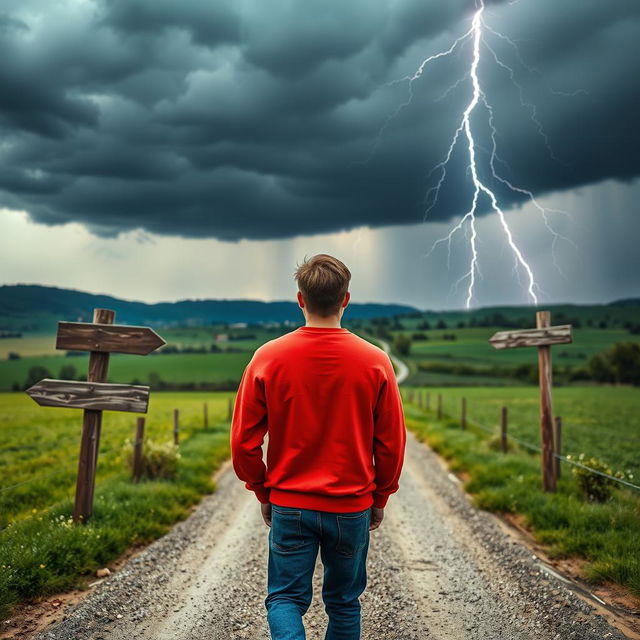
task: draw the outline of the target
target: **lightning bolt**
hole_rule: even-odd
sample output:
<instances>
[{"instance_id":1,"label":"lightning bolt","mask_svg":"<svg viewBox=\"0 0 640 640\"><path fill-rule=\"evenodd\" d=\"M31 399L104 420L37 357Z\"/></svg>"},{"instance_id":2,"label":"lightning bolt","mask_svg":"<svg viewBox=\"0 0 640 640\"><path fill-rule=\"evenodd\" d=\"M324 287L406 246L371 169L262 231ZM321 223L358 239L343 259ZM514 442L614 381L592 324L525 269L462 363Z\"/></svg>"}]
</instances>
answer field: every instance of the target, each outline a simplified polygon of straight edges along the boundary
<instances>
[{"instance_id":1,"label":"lightning bolt","mask_svg":"<svg viewBox=\"0 0 640 640\"><path fill-rule=\"evenodd\" d=\"M545 131L538 117L535 105L525 100L523 87L516 81L514 70L502 61L484 37L484 30L502 39L515 49L519 61L528 71L539 73L537 69L527 66L521 58L515 42L487 25L483 19L485 9L484 0L476 0L476 10L472 18L470 28L453 42L449 48L424 59L414 73L385 84L389 86L403 82L408 82L408 98L387 118L379 131L373 152L378 145L381 136L394 118L413 101L413 84L422 77L426 69L431 63L448 56L468 43L473 46L469 71L436 100L441 100L469 78L473 89L471 98L464 111L443 159L433 167L427 177L440 173L434 185L427 190L424 200L425 209L424 220L437 203L442 186L447 178L447 167L457 145L465 139L468 157L467 171L470 175L473 186L473 196L468 210L446 236L437 240L426 255L431 254L437 246L445 242L448 248L447 259L448 267L450 262L452 240L458 232L464 232L469 240L470 256L467 270L453 287L467 281L466 308L470 308L473 301L476 282L479 275L477 218L479 202L483 199L488 200L493 211L497 216L508 246L513 254L515 275L520 283L520 273L524 273L527 296L537 306L540 288L536 283L533 271L515 240L497 196L488 184L478 174L477 149L481 149L474 138L471 119L475 112L484 110L491 135L491 150L487 151L492 178L514 193L526 197L540 214L546 228L553 235L552 250L554 261L559 270L556 258L556 244L559 239L575 245L570 239L557 232L550 221L549 213L567 214L563 211L543 207L536 199L531 191L515 184L500 174L496 167L496 161L506 165L498 155L493 109L482 89L478 74L478 70L481 60L481 44L488 50L497 66L508 73L511 81L518 91L521 106L528 111L531 120L542 138L551 157L557 160ZM558 95L576 95L584 92L580 90L572 93L551 91Z\"/></svg>"}]
</instances>

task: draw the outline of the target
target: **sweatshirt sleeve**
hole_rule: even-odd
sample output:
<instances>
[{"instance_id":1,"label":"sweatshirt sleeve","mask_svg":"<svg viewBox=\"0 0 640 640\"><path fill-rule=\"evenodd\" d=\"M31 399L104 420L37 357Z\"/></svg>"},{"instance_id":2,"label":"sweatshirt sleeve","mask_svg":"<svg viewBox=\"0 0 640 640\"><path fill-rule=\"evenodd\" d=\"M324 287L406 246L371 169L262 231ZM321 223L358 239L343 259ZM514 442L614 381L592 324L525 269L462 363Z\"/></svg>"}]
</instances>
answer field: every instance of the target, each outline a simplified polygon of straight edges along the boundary
<instances>
[{"instance_id":1,"label":"sweatshirt sleeve","mask_svg":"<svg viewBox=\"0 0 640 640\"><path fill-rule=\"evenodd\" d=\"M258 375L254 357L249 363L244 370L236 396L232 418L230 439L232 463L235 473L239 479L245 481L245 487L255 492L256 496L261 503L269 503L269 489L264 487L266 467L263 461L262 445L268 428L268 420L264 384L264 380Z\"/></svg>"},{"instance_id":2,"label":"sweatshirt sleeve","mask_svg":"<svg viewBox=\"0 0 640 640\"><path fill-rule=\"evenodd\" d=\"M373 456L374 460L376 488L373 493L373 507L384 508L390 495L399 489L399 479L403 464L406 440L406 428L402 400L391 361L387 355L385 366L386 375L380 388L374 414Z\"/></svg>"}]
</instances>

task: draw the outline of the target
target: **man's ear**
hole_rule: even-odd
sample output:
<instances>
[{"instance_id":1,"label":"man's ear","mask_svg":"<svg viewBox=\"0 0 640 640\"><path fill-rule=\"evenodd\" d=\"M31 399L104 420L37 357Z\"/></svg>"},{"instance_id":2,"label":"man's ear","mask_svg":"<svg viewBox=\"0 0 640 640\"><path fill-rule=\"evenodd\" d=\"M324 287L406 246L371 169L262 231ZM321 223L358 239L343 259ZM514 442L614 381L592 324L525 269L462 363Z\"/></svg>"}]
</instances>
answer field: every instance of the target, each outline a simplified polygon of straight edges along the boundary
<instances>
[{"instance_id":1,"label":"man's ear","mask_svg":"<svg viewBox=\"0 0 640 640\"><path fill-rule=\"evenodd\" d=\"M304 300L301 292L299 290L297 293L297 298L300 308L304 308L305 304L304 305Z\"/></svg>"},{"instance_id":2,"label":"man's ear","mask_svg":"<svg viewBox=\"0 0 640 640\"><path fill-rule=\"evenodd\" d=\"M346 307L350 299L350 293L351 292L347 291L343 302L341 306L344 308L345 307Z\"/></svg>"}]
</instances>

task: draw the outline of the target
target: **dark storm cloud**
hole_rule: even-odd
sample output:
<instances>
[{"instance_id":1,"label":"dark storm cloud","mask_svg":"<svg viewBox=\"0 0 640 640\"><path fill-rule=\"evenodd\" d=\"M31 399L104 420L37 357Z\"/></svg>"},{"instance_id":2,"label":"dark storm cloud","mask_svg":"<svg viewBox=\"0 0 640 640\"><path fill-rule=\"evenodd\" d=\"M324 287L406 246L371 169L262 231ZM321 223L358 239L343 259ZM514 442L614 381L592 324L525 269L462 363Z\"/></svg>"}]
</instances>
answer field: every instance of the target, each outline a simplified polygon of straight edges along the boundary
<instances>
[{"instance_id":1,"label":"dark storm cloud","mask_svg":"<svg viewBox=\"0 0 640 640\"><path fill-rule=\"evenodd\" d=\"M139 226L156 233L229 239L274 237L419 221L425 213L425 194L439 177L428 170L442 159L470 94L469 80L446 92L468 70L470 43L429 68L413 88L413 102L388 119L407 98L407 83L388 83L413 72L424 57L446 48L467 29L474 4L468 0L435 3L422 0L304 0L221 0L211 3L200 0L111 0L59 3L6 0L0 20L0 206L27 210L36 221L52 224L78 220L105 237ZM500 58L512 66L526 102L537 107L522 106L508 71L496 65L488 48L482 50L481 81L494 111L500 157L497 167L506 178L541 195L612 178L626 181L640 173L636 113L639 97L637 42L640 35L640 5L634 0L521 1L487 4L486 22L518 42L522 61L509 43L487 32L486 39ZM454 153L439 204L428 213L432 221L464 214L470 190L463 145ZM479 159L485 179L490 138L480 107L475 115ZM505 206L518 204L518 197L495 184ZM534 119L542 123L552 151L547 147Z\"/></svg>"}]
</instances>

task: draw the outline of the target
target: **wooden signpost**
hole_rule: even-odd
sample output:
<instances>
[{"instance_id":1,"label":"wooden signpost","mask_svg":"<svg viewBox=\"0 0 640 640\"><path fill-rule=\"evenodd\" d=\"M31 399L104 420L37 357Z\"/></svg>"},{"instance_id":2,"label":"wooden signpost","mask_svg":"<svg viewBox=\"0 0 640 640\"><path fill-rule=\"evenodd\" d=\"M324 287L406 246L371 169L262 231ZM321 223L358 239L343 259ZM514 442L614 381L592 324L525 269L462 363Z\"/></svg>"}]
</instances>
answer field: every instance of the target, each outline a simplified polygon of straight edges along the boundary
<instances>
[{"instance_id":1,"label":"wooden signpost","mask_svg":"<svg viewBox=\"0 0 640 640\"><path fill-rule=\"evenodd\" d=\"M522 347L538 347L538 355L540 398L540 425L542 457L543 489L548 492L554 492L556 487L556 470L554 438L554 427L552 401L552 380L551 345L572 343L572 336L571 325L550 326L550 313L546 311L538 311L536 315L537 328L513 331L504 331L496 333L489 341L492 346L497 349L502 349Z\"/></svg>"},{"instance_id":2,"label":"wooden signpost","mask_svg":"<svg viewBox=\"0 0 640 640\"><path fill-rule=\"evenodd\" d=\"M43 379L25 391L40 405L79 408L84 410L73 521L77 523L86 523L92 512L93 498L103 409L147 413L150 387L140 385L112 384L107 382L109 353L114 352L145 355L165 344L164 340L150 328L114 325L115 312L110 309L94 309L93 323L58 322L56 349L90 351L87 381Z\"/></svg>"}]
</instances>

